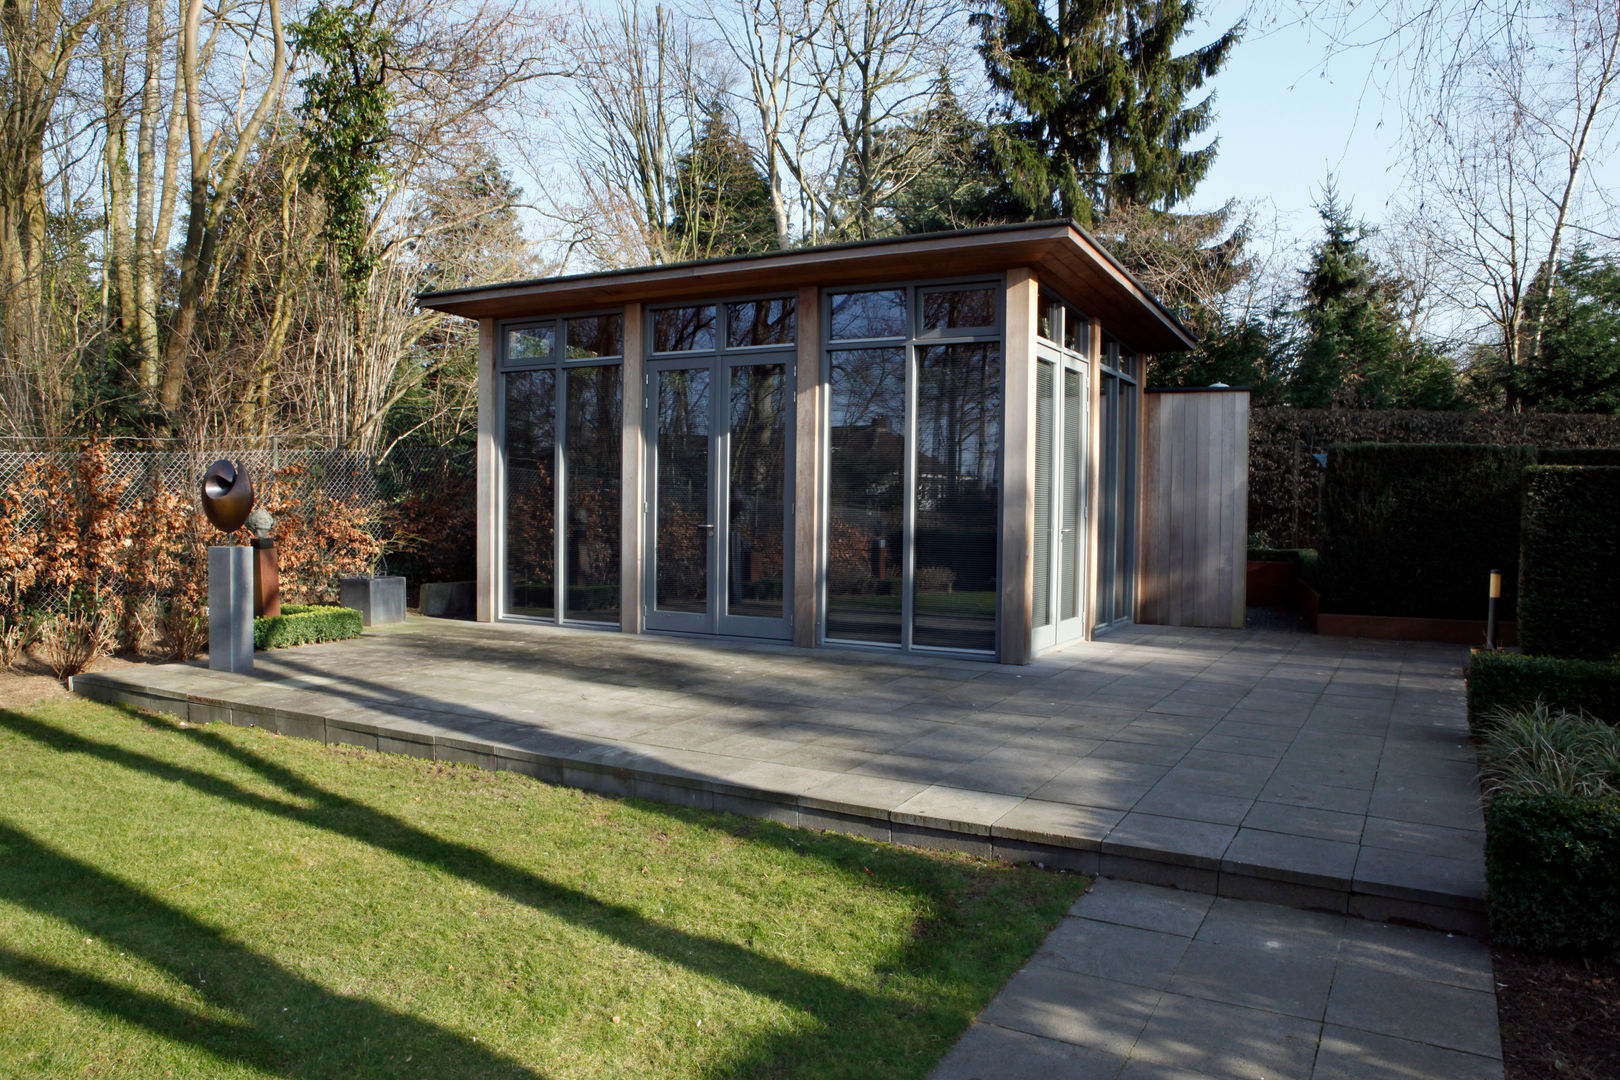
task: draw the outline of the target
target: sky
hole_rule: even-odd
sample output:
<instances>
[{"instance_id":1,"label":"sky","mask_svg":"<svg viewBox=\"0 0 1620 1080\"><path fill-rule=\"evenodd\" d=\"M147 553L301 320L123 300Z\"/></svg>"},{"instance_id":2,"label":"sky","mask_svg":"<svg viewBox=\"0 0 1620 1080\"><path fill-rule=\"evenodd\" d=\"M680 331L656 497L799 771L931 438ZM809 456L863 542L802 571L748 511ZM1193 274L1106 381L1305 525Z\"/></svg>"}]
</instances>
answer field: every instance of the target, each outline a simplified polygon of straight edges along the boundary
<instances>
[{"instance_id":1,"label":"sky","mask_svg":"<svg viewBox=\"0 0 1620 1080\"><path fill-rule=\"evenodd\" d=\"M1372 56L1364 50L1329 54L1326 36L1290 14L1251 14L1247 31L1222 70L1207 84L1216 94L1218 152L1211 170L1190 201L1190 209L1214 209L1230 199L1259 203L1262 214L1272 209L1284 234L1309 237L1318 228L1314 204L1321 199L1329 173L1358 216L1378 222L1402 182L1401 117L1397 103L1386 103L1373 75ZM1223 0L1209 5L1203 28L1187 42L1202 45L1245 16L1248 3Z\"/></svg>"}]
</instances>

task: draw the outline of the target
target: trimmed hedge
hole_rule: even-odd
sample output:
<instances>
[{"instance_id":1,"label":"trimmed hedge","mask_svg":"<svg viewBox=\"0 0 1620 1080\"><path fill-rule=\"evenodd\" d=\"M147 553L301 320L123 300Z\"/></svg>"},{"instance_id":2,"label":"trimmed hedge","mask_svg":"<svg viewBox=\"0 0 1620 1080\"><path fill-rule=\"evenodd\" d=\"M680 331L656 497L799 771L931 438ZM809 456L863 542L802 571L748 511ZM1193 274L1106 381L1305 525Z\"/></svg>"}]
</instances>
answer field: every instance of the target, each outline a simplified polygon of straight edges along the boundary
<instances>
[{"instance_id":1,"label":"trimmed hedge","mask_svg":"<svg viewBox=\"0 0 1620 1080\"><path fill-rule=\"evenodd\" d=\"M1489 571L1500 568L1505 579L1497 617L1513 619L1519 544L1522 470L1536 461L1534 448L1521 446L1352 444L1330 449L1321 507L1323 540L1319 569L1324 610L1347 614L1472 619L1485 618Z\"/></svg>"},{"instance_id":2,"label":"trimmed hedge","mask_svg":"<svg viewBox=\"0 0 1620 1080\"><path fill-rule=\"evenodd\" d=\"M1519 638L1526 653L1596 660L1613 658L1620 653L1620 467L1575 467L1559 465L1531 467L1525 471L1520 573Z\"/></svg>"},{"instance_id":3,"label":"trimmed hedge","mask_svg":"<svg viewBox=\"0 0 1620 1080\"><path fill-rule=\"evenodd\" d=\"M254 647L258 650L288 647L358 637L362 631L362 616L358 610L332 605L284 605L280 616L256 617L254 621Z\"/></svg>"},{"instance_id":4,"label":"trimmed hedge","mask_svg":"<svg viewBox=\"0 0 1620 1080\"><path fill-rule=\"evenodd\" d=\"M1501 652L1481 652L1473 655L1467 674L1467 702L1470 725L1477 731L1490 713L1498 709L1518 710L1528 708L1539 701L1552 708L1583 712L1611 724L1620 725L1620 663L1579 660Z\"/></svg>"},{"instance_id":5,"label":"trimmed hedge","mask_svg":"<svg viewBox=\"0 0 1620 1080\"><path fill-rule=\"evenodd\" d=\"M1247 559L1253 561L1289 562L1297 568L1308 558L1314 561L1317 554L1313 549L1305 548L1248 548Z\"/></svg>"},{"instance_id":6,"label":"trimmed hedge","mask_svg":"<svg viewBox=\"0 0 1620 1080\"><path fill-rule=\"evenodd\" d=\"M1486 860L1492 940L1512 947L1537 951L1597 953L1613 951L1620 942L1620 799L1589 799L1549 794L1498 796L1486 808Z\"/></svg>"},{"instance_id":7,"label":"trimmed hedge","mask_svg":"<svg viewBox=\"0 0 1620 1080\"><path fill-rule=\"evenodd\" d=\"M1588 467L1595 466L1620 466L1620 448L1540 448L1536 455L1538 464Z\"/></svg>"},{"instance_id":8,"label":"trimmed hedge","mask_svg":"<svg viewBox=\"0 0 1620 1080\"><path fill-rule=\"evenodd\" d=\"M1320 491L1326 473L1312 456L1340 444L1475 444L1553 448L1620 447L1620 415L1336 409L1302 409L1281 406L1251 408L1248 530L1265 534L1278 546L1317 546L1323 538L1319 517ZM1552 464L1616 464L1620 461L1556 461L1543 452L1542 461Z\"/></svg>"}]
</instances>

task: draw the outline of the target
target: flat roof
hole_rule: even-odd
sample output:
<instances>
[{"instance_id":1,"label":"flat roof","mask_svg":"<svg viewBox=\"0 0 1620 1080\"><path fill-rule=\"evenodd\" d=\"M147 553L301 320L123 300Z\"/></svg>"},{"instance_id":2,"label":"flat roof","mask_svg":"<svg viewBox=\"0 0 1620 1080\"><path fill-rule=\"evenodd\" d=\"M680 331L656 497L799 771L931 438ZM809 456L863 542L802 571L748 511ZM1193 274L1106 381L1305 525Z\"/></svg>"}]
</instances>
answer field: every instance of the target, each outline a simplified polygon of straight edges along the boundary
<instances>
[{"instance_id":1,"label":"flat roof","mask_svg":"<svg viewBox=\"0 0 1620 1080\"><path fill-rule=\"evenodd\" d=\"M1015 267L1029 267L1039 280L1095 318L1127 346L1146 353L1176 352L1192 347L1195 339L1177 318L1087 232L1072 221L1055 220L887 238L641 268L558 276L424 293L416 298L421 306L470 318L511 318L534 317L634 303L661 303L780 291L805 286L846 286L1000 273Z\"/></svg>"}]
</instances>

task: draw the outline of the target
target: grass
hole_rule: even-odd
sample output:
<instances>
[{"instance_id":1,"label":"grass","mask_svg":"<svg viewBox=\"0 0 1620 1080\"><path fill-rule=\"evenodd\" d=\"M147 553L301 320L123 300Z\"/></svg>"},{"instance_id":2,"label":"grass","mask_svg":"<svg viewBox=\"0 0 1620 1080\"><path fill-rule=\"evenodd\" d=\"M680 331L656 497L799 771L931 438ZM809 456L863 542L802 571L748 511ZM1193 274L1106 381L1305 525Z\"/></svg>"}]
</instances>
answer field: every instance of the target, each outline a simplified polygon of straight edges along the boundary
<instances>
[{"instance_id":1,"label":"grass","mask_svg":"<svg viewBox=\"0 0 1620 1080\"><path fill-rule=\"evenodd\" d=\"M788 828L770 822L605 798L499 773L287 739L254 729L188 726L77 700L0 712L0 1061L7 1076L346 1077L922 1077L1084 888L1084 879Z\"/></svg>"},{"instance_id":2,"label":"grass","mask_svg":"<svg viewBox=\"0 0 1620 1080\"><path fill-rule=\"evenodd\" d=\"M1498 708L1487 715L1479 745L1481 783L1488 797L1500 794L1546 794L1598 798L1620 794L1620 729L1579 713L1552 708L1539 701L1526 709Z\"/></svg>"}]
</instances>

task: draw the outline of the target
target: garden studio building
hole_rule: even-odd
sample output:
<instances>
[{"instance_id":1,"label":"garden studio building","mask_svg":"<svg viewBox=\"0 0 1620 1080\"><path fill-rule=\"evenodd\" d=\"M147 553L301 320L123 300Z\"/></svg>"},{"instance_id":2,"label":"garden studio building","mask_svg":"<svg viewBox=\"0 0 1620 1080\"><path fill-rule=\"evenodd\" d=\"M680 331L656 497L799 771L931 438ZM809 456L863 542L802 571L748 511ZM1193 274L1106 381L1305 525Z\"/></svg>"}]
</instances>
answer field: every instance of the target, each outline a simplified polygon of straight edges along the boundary
<instances>
[{"instance_id":1,"label":"garden studio building","mask_svg":"<svg viewBox=\"0 0 1620 1080\"><path fill-rule=\"evenodd\" d=\"M423 306L479 320L477 617L646 633L667 632L823 646L934 652L1014 663L1133 619L1140 589L1141 379L1145 355L1190 347L1189 332L1086 233L1068 222L1042 222L444 291L421 296Z\"/></svg>"}]
</instances>

